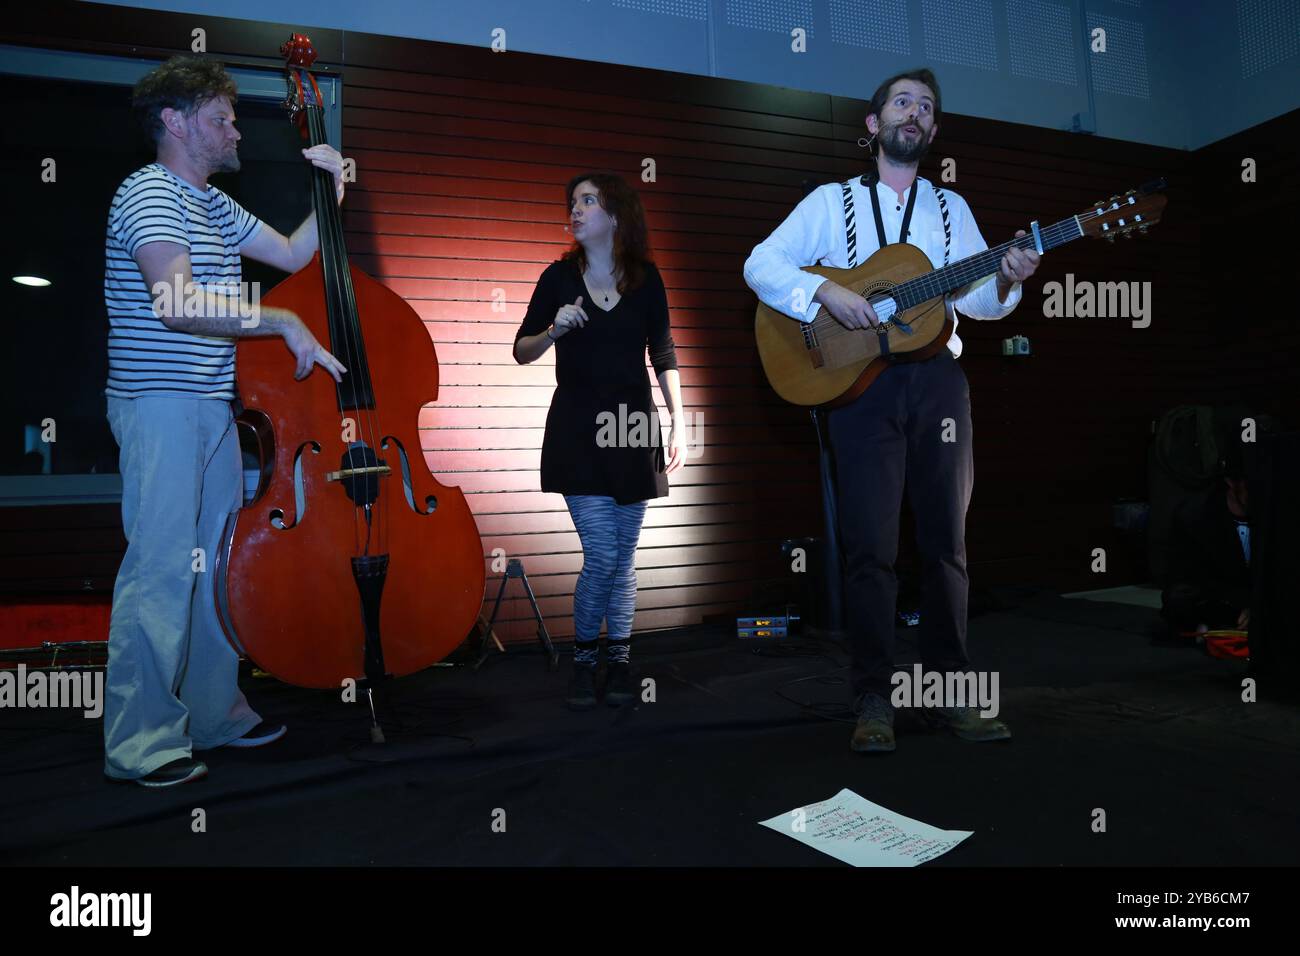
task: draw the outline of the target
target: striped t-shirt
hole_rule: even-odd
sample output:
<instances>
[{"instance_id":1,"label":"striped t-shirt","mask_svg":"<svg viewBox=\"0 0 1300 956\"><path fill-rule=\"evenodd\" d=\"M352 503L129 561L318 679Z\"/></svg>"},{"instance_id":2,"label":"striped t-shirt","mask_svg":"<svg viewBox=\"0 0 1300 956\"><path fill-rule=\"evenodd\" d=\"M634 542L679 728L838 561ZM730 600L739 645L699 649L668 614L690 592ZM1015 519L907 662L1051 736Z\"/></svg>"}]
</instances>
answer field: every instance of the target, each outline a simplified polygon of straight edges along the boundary
<instances>
[{"instance_id":1,"label":"striped t-shirt","mask_svg":"<svg viewBox=\"0 0 1300 956\"><path fill-rule=\"evenodd\" d=\"M140 246L157 241L172 242L189 248L193 280L199 286L238 286L241 280L240 248L255 236L263 223L214 185L202 192L157 162L131 173L117 190L109 211L106 244L105 297L109 321L107 395L119 398L165 395L233 400L235 396L234 338L195 335L170 329L154 314L152 296L134 257ZM184 304L185 291L181 289L179 303Z\"/></svg>"}]
</instances>

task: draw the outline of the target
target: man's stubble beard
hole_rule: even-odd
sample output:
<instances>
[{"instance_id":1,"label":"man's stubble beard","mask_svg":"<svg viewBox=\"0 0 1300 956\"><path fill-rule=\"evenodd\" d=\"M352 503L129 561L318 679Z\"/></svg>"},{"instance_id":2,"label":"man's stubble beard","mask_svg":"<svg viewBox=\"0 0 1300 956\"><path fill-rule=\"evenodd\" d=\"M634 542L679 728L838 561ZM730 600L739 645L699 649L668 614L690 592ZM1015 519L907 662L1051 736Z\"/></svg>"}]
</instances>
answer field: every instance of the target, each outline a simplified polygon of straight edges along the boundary
<instances>
[{"instance_id":1,"label":"man's stubble beard","mask_svg":"<svg viewBox=\"0 0 1300 956\"><path fill-rule=\"evenodd\" d=\"M195 166L206 169L209 175L228 172L238 172L242 166L237 153L237 147L233 147L227 153L220 148L214 148L199 137L190 151L190 160Z\"/></svg>"},{"instance_id":2,"label":"man's stubble beard","mask_svg":"<svg viewBox=\"0 0 1300 956\"><path fill-rule=\"evenodd\" d=\"M227 153L217 152L213 158L212 167L212 173L240 172L241 162L237 153L236 148L232 147Z\"/></svg>"}]
</instances>

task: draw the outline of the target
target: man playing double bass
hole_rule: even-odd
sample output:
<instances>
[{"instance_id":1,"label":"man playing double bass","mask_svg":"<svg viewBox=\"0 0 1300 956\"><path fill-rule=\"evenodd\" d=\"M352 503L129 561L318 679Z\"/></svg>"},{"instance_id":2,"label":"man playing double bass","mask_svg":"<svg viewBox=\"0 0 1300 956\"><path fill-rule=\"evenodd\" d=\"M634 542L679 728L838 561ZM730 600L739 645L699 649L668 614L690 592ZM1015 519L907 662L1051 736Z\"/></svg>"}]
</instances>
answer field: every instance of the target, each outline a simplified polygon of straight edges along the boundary
<instances>
[{"instance_id":1,"label":"man playing double bass","mask_svg":"<svg viewBox=\"0 0 1300 956\"><path fill-rule=\"evenodd\" d=\"M156 161L128 175L114 196L107 221L105 291L109 329L108 420L120 448L123 526L129 544L115 583L110 629L105 712L106 777L166 788L207 774L193 751L226 746L255 748L285 734L253 712L237 684L238 658L219 626L212 582L201 568L213 564L226 516L242 504L242 465L231 402L235 399L235 338L280 335L302 380L318 365L338 381L345 370L291 310L260 308L241 291L241 254L292 273L306 265L319 246L314 212L287 238L207 182L214 173L240 170L234 109L237 87L221 63L196 57L175 57L142 78L133 91L133 109L156 148ZM333 173L339 202L343 199L342 158L331 146L304 149L306 160Z\"/></svg>"},{"instance_id":2,"label":"man playing double bass","mask_svg":"<svg viewBox=\"0 0 1300 956\"><path fill-rule=\"evenodd\" d=\"M928 360L886 365L877 379L854 401L831 412L828 421L836 459L837 502L845 563L846 604L852 659L853 706L858 719L850 746L860 752L895 750L894 714L891 702L899 515L905 482L915 517L924 580L919 641L924 670L944 674L970 671L966 647L968 584L963 530L973 482L969 386L957 361L962 345L954 330L947 347ZM880 144L873 170L868 175L821 187L806 197L777 229L754 249L745 266L745 279L766 304L798 321L811 322L823 307L845 328L866 332L880 323L864 296L800 268L817 263L842 269L857 265L888 242L907 242L923 250L936 268L988 249L967 203L958 194L937 188L916 174L937 131L941 115L939 86L931 70L922 69L890 77L875 91L866 118L868 130ZM955 327L954 308L973 318L998 319L1013 311L1021 296L1021 283L1037 269L1039 255L1012 247L1001 261L999 271L959 291L945 305ZM1005 724L964 706L942 706L924 716L969 740L999 740L1011 736ZM952 441L945 434L947 421L956 427Z\"/></svg>"}]
</instances>

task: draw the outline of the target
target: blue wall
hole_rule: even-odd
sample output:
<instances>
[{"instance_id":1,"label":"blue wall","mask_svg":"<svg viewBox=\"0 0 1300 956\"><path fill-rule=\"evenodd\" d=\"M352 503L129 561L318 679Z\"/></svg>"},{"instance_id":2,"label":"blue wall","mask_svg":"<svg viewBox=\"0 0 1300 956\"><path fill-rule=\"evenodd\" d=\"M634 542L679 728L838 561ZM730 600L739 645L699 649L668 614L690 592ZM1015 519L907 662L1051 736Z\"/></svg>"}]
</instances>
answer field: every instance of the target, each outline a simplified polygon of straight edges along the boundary
<instances>
[{"instance_id":1,"label":"blue wall","mask_svg":"<svg viewBox=\"0 0 1300 956\"><path fill-rule=\"evenodd\" d=\"M488 47L495 29L504 29L508 49L735 79L867 99L883 76L918 65L930 65L938 76L949 112L1068 130L1078 118L1082 128L1109 137L1177 148L1198 148L1300 106L1300 0L478 0L471 2L317 0L304 29L319 26ZM202 14L299 24L303 5L282 0L132 0L128 6L194 13L200 27ZM1087 40L1095 26L1107 30L1107 52L1091 53ZM791 29L806 30L807 52L792 52Z\"/></svg>"}]
</instances>

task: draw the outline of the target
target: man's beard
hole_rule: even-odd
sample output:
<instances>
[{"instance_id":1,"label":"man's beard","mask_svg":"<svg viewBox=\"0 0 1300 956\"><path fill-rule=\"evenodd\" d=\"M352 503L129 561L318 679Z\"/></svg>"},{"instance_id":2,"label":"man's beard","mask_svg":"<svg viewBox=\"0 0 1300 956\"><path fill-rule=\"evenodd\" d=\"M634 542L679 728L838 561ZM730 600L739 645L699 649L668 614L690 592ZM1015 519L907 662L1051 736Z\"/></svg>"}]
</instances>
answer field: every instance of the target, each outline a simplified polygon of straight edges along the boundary
<instances>
[{"instance_id":1,"label":"man's beard","mask_svg":"<svg viewBox=\"0 0 1300 956\"><path fill-rule=\"evenodd\" d=\"M903 134L903 128L910 124L904 123L888 128L880 138L880 151L895 163L908 165L920 162L928 152L930 145L923 129L917 124L918 134L910 140Z\"/></svg>"},{"instance_id":2,"label":"man's beard","mask_svg":"<svg viewBox=\"0 0 1300 956\"><path fill-rule=\"evenodd\" d=\"M213 147L204 141L200 140L195 143L190 156L191 160L196 166L208 170L209 175L226 172L238 172L242 166L235 147L224 149L220 147Z\"/></svg>"},{"instance_id":3,"label":"man's beard","mask_svg":"<svg viewBox=\"0 0 1300 956\"><path fill-rule=\"evenodd\" d=\"M242 166L236 150L233 146L225 152L217 151L211 154L210 167L213 173L238 172Z\"/></svg>"},{"instance_id":4,"label":"man's beard","mask_svg":"<svg viewBox=\"0 0 1300 956\"><path fill-rule=\"evenodd\" d=\"M214 173L229 172L238 172L241 167L241 162L236 152L232 150L214 171Z\"/></svg>"}]
</instances>

